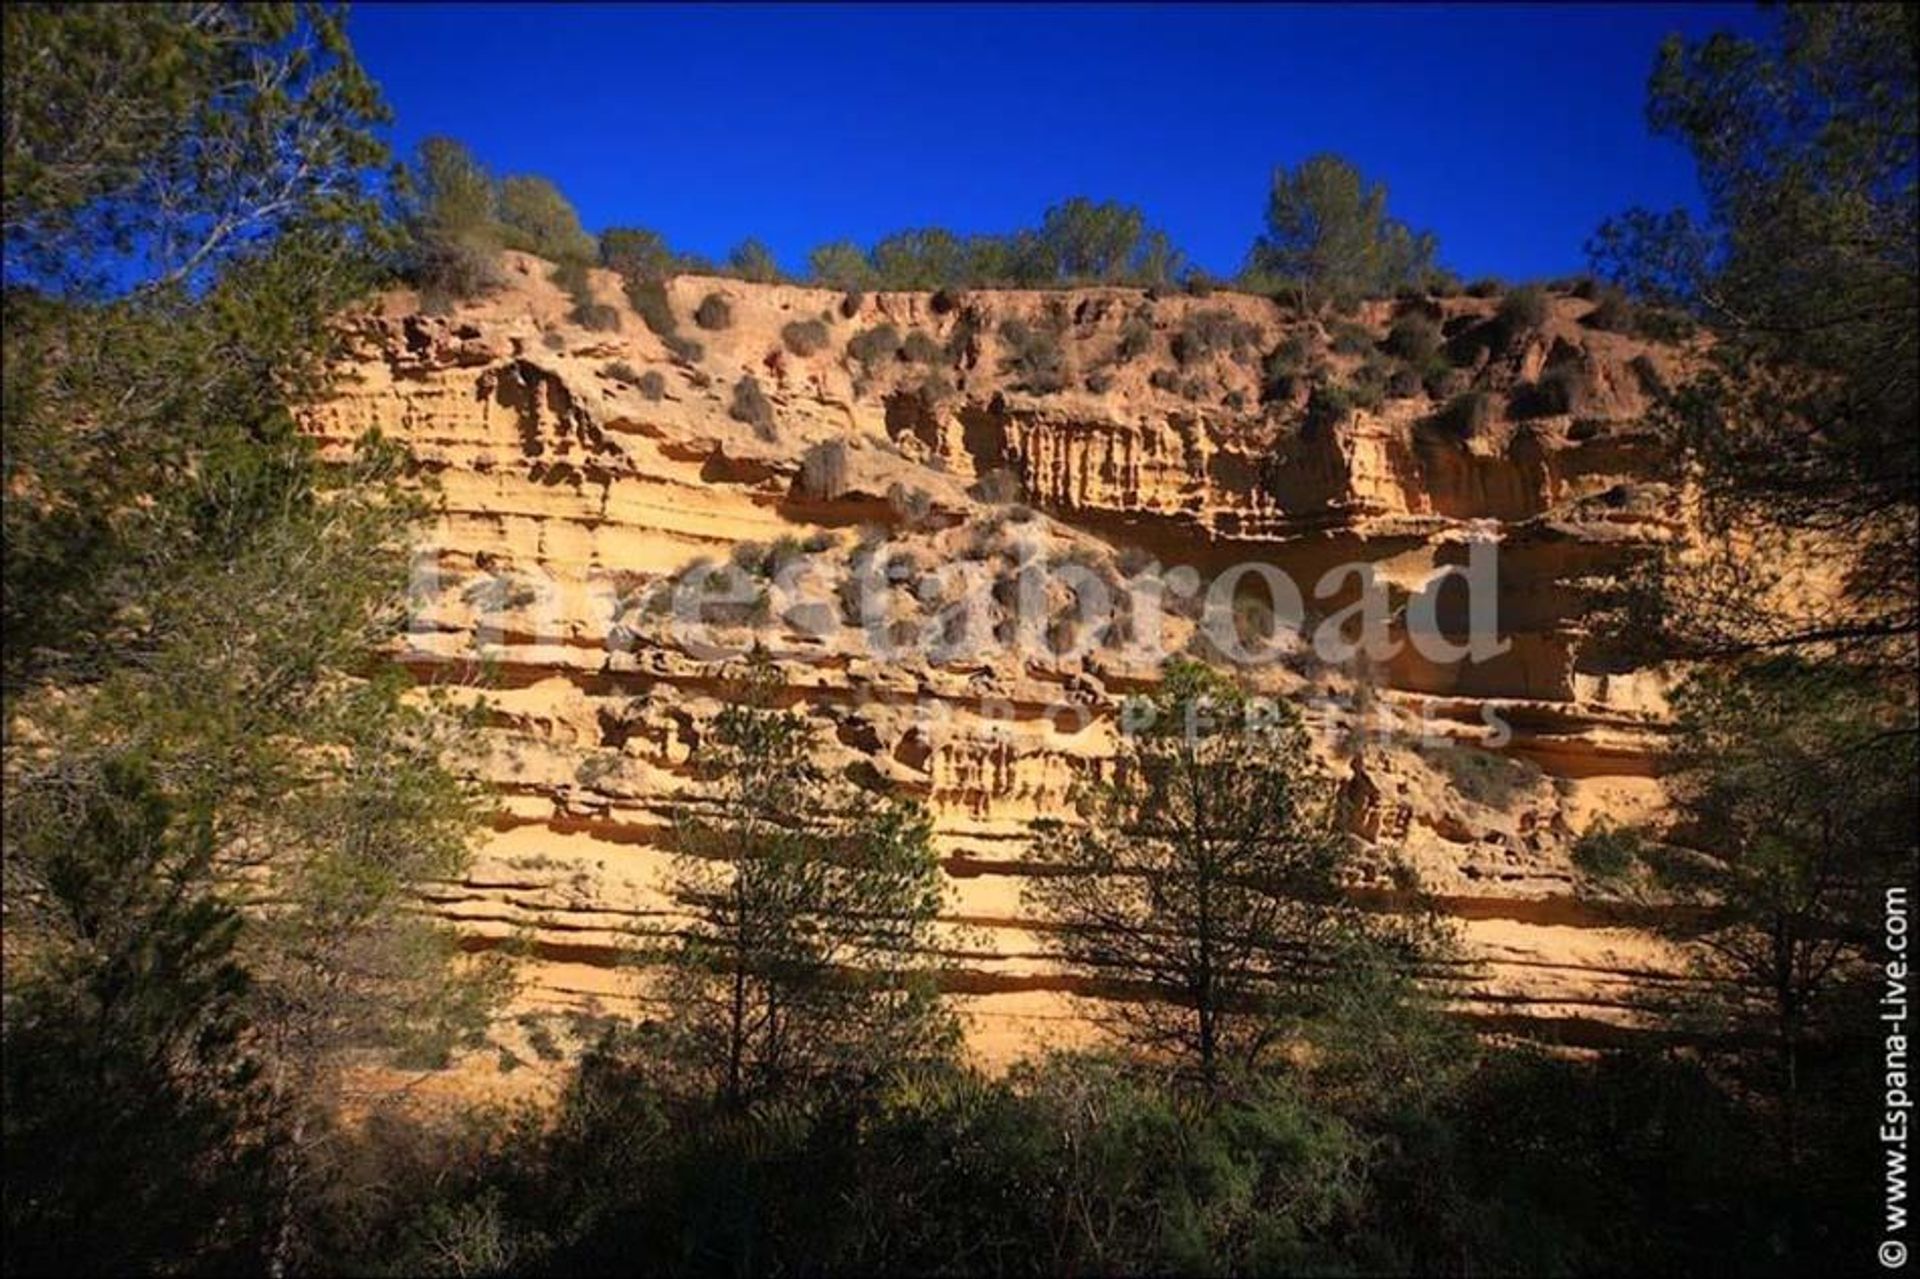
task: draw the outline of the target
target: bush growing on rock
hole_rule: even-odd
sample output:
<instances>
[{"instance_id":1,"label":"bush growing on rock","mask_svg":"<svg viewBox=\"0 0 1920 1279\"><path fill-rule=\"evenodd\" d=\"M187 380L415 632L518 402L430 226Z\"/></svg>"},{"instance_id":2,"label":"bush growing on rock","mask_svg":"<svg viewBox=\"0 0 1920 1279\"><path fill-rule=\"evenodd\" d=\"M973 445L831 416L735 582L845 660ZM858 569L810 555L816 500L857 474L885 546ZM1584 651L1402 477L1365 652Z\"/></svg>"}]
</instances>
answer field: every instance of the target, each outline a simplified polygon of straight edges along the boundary
<instances>
[{"instance_id":1,"label":"bush growing on rock","mask_svg":"<svg viewBox=\"0 0 1920 1279\"><path fill-rule=\"evenodd\" d=\"M790 322L782 327L781 334L782 340L787 349L797 356L806 357L813 355L824 349L830 340L829 330L823 320L809 319Z\"/></svg>"},{"instance_id":2,"label":"bush growing on rock","mask_svg":"<svg viewBox=\"0 0 1920 1279\"><path fill-rule=\"evenodd\" d=\"M676 361L689 365L698 363L704 359L705 351L703 344L696 340L673 334L662 336L662 344Z\"/></svg>"},{"instance_id":3,"label":"bush growing on rock","mask_svg":"<svg viewBox=\"0 0 1920 1279\"><path fill-rule=\"evenodd\" d=\"M1440 328L1434 320L1423 314L1415 312L1402 315L1393 322L1383 343L1386 352L1400 359L1416 369L1423 369L1439 354L1442 343Z\"/></svg>"},{"instance_id":4,"label":"bush growing on rock","mask_svg":"<svg viewBox=\"0 0 1920 1279\"><path fill-rule=\"evenodd\" d=\"M917 329L908 333L899 346L899 356L907 362L922 365L929 365L939 362L942 357L942 348L929 335Z\"/></svg>"},{"instance_id":5,"label":"bush growing on rock","mask_svg":"<svg viewBox=\"0 0 1920 1279\"><path fill-rule=\"evenodd\" d=\"M1037 395L1053 394L1066 388L1066 380L1063 357L1056 336L1049 330L1018 319L1010 319L1001 324L998 335L1006 351L1001 363L1002 371L1012 376L1014 389Z\"/></svg>"},{"instance_id":6,"label":"bush growing on rock","mask_svg":"<svg viewBox=\"0 0 1920 1279\"><path fill-rule=\"evenodd\" d=\"M871 371L873 366L892 361L898 356L901 348L901 341L897 330L888 322L855 334L848 344L848 355L857 363Z\"/></svg>"},{"instance_id":7,"label":"bush growing on rock","mask_svg":"<svg viewBox=\"0 0 1920 1279\"><path fill-rule=\"evenodd\" d=\"M1319 364L1312 337L1302 329L1291 334L1267 356L1263 364L1262 400L1268 402L1292 400L1303 382L1312 376Z\"/></svg>"},{"instance_id":8,"label":"bush growing on rock","mask_svg":"<svg viewBox=\"0 0 1920 1279\"><path fill-rule=\"evenodd\" d=\"M694 313L695 322L700 328L710 331L719 331L731 327L732 317L731 307L724 297L717 293L709 293L702 299Z\"/></svg>"},{"instance_id":9,"label":"bush growing on rock","mask_svg":"<svg viewBox=\"0 0 1920 1279\"><path fill-rule=\"evenodd\" d=\"M1371 330L1365 326L1354 322L1337 320L1330 326L1331 338L1331 349L1337 354L1349 356L1364 356L1374 352L1375 341Z\"/></svg>"},{"instance_id":10,"label":"bush growing on rock","mask_svg":"<svg viewBox=\"0 0 1920 1279\"><path fill-rule=\"evenodd\" d=\"M1457 395L1430 418L1431 424L1456 439L1465 440L1481 433L1491 424L1494 414L1494 403L1491 396L1482 391L1472 390Z\"/></svg>"},{"instance_id":11,"label":"bush growing on rock","mask_svg":"<svg viewBox=\"0 0 1920 1279\"><path fill-rule=\"evenodd\" d=\"M407 271L422 293L423 306L431 312L446 310L453 301L476 297L498 287L502 280L498 258L504 239L495 211L495 188L492 179L463 145L447 137L429 137L420 144L412 175L417 202L406 223L410 238Z\"/></svg>"},{"instance_id":12,"label":"bush growing on rock","mask_svg":"<svg viewBox=\"0 0 1920 1279\"><path fill-rule=\"evenodd\" d=\"M1113 357L1115 363L1125 364L1144 354L1151 348L1154 332L1150 319L1143 313L1134 313L1124 324Z\"/></svg>"},{"instance_id":13,"label":"bush growing on rock","mask_svg":"<svg viewBox=\"0 0 1920 1279\"><path fill-rule=\"evenodd\" d=\"M848 446L844 440L836 439L814 443L802 455L801 466L795 480L796 495L809 500L834 501L846 491L850 471Z\"/></svg>"},{"instance_id":14,"label":"bush growing on rock","mask_svg":"<svg viewBox=\"0 0 1920 1279\"><path fill-rule=\"evenodd\" d=\"M1349 419L1359 403L1359 397L1353 388L1323 383L1314 387L1310 394L1303 422L1305 429L1311 433L1318 433L1340 425Z\"/></svg>"},{"instance_id":15,"label":"bush growing on rock","mask_svg":"<svg viewBox=\"0 0 1920 1279\"><path fill-rule=\"evenodd\" d=\"M1467 389L1470 379L1465 372L1442 363L1437 363L1422 374L1421 381L1423 389L1429 397L1437 402L1443 402Z\"/></svg>"},{"instance_id":16,"label":"bush growing on rock","mask_svg":"<svg viewBox=\"0 0 1920 1279\"><path fill-rule=\"evenodd\" d=\"M926 489L917 487L909 488L898 481L890 486L886 495L887 505L906 528L917 528L924 524L931 515L933 501L932 496Z\"/></svg>"},{"instance_id":17,"label":"bush growing on rock","mask_svg":"<svg viewBox=\"0 0 1920 1279\"><path fill-rule=\"evenodd\" d=\"M728 415L735 420L749 424L758 438L769 442L777 438L773 408L756 378L751 373L743 375L734 385Z\"/></svg>"},{"instance_id":18,"label":"bush growing on rock","mask_svg":"<svg viewBox=\"0 0 1920 1279\"><path fill-rule=\"evenodd\" d=\"M626 290L629 302L649 330L663 338L674 334L678 327L677 317L673 313L664 281L658 279L626 277Z\"/></svg>"},{"instance_id":19,"label":"bush growing on rock","mask_svg":"<svg viewBox=\"0 0 1920 1279\"><path fill-rule=\"evenodd\" d=\"M1259 328L1223 308L1211 308L1189 313L1170 341L1170 350L1176 361L1183 367L1203 361L1217 355L1226 355L1238 361L1243 361L1259 339Z\"/></svg>"},{"instance_id":20,"label":"bush growing on rock","mask_svg":"<svg viewBox=\"0 0 1920 1279\"><path fill-rule=\"evenodd\" d=\"M611 305L594 301L576 303L569 313L570 319L582 328L598 332L617 332L622 325L618 309Z\"/></svg>"},{"instance_id":21,"label":"bush growing on rock","mask_svg":"<svg viewBox=\"0 0 1920 1279\"><path fill-rule=\"evenodd\" d=\"M1493 320L1495 337L1501 346L1509 346L1522 337L1541 328L1550 316L1550 301L1545 291L1537 285L1529 285L1507 294L1502 300Z\"/></svg>"}]
</instances>

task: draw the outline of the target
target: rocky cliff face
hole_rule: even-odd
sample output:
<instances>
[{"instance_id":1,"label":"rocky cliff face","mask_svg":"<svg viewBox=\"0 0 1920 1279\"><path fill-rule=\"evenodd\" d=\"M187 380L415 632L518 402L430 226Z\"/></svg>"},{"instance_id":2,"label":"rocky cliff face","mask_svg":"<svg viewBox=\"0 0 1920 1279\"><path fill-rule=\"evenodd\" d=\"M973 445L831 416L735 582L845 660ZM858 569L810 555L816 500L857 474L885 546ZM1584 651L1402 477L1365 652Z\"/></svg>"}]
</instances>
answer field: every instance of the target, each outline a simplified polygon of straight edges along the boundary
<instances>
[{"instance_id":1,"label":"rocky cliff face","mask_svg":"<svg viewBox=\"0 0 1920 1279\"><path fill-rule=\"evenodd\" d=\"M1597 813L1627 819L1660 802L1653 764L1663 716L1662 674L1625 668L1590 640L1584 613L1593 583L1679 531L1662 440L1641 424L1659 384L1676 379L1684 354L1586 324L1592 302L1556 295L1538 326L1502 326L1492 298L1373 303L1331 333L1261 298L1153 296L1132 289L865 296L683 276L666 286L680 337L664 343L630 310L610 274L594 284L622 320L617 333L582 330L537 260L509 256L510 287L442 316L396 294L359 322L338 396L312 410L310 429L336 449L373 427L409 448L440 503L416 573L414 634L401 657L424 679L459 681L486 670L494 709L478 768L500 798L492 832L468 878L432 901L480 945L525 944L528 1009L619 1007L646 996L643 976L618 963L633 934L671 921L659 879L677 808L700 798L686 765L716 702L721 665L711 645L767 645L834 765L919 795L934 814L956 928L948 976L984 1054L1004 1057L1075 1032L1075 999L1024 929L1019 894L1029 821L1067 813L1069 790L1111 754L1119 702L1156 678L1138 621L1070 620L1094 580L1118 594L1150 567L1191 566L1205 585L1238 564L1274 565L1302 587L1309 626L1357 602L1357 573L1320 599L1310 589L1337 565L1370 565L1403 642L1424 598L1440 634L1463 638L1466 604L1434 575L1493 545L1501 655L1485 661L1434 659L1401 642L1394 653L1326 661L1295 650L1248 672L1255 687L1299 701L1321 729L1373 873L1357 890L1392 908L1403 863L1459 922L1465 956L1453 984L1461 1009L1491 1025L1581 1041L1620 1032L1633 988L1671 979L1672 960L1642 934L1584 911L1573 898L1569 847ZM1413 368L1374 352L1394 320L1418 309L1445 342L1438 364ZM1269 600L1257 571L1224 599L1236 635L1265 635ZM1288 375L1317 363L1378 391L1349 412ZM1028 566L1078 565L1080 577L1042 576L1040 623L1020 625L1014 583ZM1175 603L1162 625L1167 649L1208 653L1195 606ZM674 624L674 589L725 594L699 635ZM704 581L705 564L730 566L730 580Z\"/></svg>"}]
</instances>

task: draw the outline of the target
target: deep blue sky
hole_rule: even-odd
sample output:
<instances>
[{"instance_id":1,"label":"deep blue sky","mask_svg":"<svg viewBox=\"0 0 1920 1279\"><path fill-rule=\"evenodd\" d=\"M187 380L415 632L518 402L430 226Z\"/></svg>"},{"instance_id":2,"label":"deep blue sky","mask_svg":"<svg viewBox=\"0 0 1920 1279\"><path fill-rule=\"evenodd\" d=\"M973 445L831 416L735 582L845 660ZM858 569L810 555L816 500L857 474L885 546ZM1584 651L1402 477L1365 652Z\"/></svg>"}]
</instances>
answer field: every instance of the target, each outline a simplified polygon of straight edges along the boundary
<instances>
[{"instance_id":1,"label":"deep blue sky","mask_svg":"<svg viewBox=\"0 0 1920 1279\"><path fill-rule=\"evenodd\" d=\"M759 235L795 271L815 243L935 223L968 233L1034 224L1046 205L1073 193L1137 203L1206 269L1233 272L1260 226L1271 169L1325 149L1343 153L1389 187L1396 216L1438 233L1444 262L1466 275L1547 276L1580 269L1585 239L1604 215L1638 203L1662 208L1698 200L1692 165L1678 143L1649 136L1643 114L1645 80L1664 34L1766 24L1752 6L1173 6L553 6L360 4L350 23L357 50L398 113L392 140L403 153L432 132L461 137L495 173L537 172L557 182L592 230L619 223L654 226L679 247L718 257L744 236Z\"/></svg>"}]
</instances>

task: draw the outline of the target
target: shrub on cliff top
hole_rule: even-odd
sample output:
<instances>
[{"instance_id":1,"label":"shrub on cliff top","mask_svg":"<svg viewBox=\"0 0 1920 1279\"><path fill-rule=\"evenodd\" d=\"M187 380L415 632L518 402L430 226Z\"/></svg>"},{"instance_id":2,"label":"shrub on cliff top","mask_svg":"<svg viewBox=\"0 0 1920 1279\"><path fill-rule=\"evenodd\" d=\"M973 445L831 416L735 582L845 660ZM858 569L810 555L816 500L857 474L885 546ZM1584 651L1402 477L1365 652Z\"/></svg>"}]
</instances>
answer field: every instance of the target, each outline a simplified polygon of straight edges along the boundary
<instances>
[{"instance_id":1,"label":"shrub on cliff top","mask_svg":"<svg viewBox=\"0 0 1920 1279\"><path fill-rule=\"evenodd\" d=\"M1509 345L1526 334L1537 330L1545 324L1551 312L1549 297L1538 285L1529 285L1505 295L1493 319L1494 335L1501 345Z\"/></svg>"},{"instance_id":2,"label":"shrub on cliff top","mask_svg":"<svg viewBox=\"0 0 1920 1279\"><path fill-rule=\"evenodd\" d=\"M498 186L497 203L499 220L505 231L507 245L558 262L574 258L592 262L598 255L598 243L581 225L577 212L552 182L539 176L523 175L505 178Z\"/></svg>"},{"instance_id":3,"label":"shrub on cliff top","mask_svg":"<svg viewBox=\"0 0 1920 1279\"><path fill-rule=\"evenodd\" d=\"M731 250L728 260L729 273L749 282L768 284L782 282L784 275L770 249L760 240L750 237Z\"/></svg>"},{"instance_id":4,"label":"shrub on cliff top","mask_svg":"<svg viewBox=\"0 0 1920 1279\"><path fill-rule=\"evenodd\" d=\"M1250 254L1250 268L1290 292L1307 311L1389 292L1403 284L1418 283L1431 266L1436 244L1431 234L1417 232L1387 214L1385 185L1367 182L1354 166L1335 154L1313 155L1293 170L1276 170L1272 179L1264 232L1256 241Z\"/></svg>"}]
</instances>

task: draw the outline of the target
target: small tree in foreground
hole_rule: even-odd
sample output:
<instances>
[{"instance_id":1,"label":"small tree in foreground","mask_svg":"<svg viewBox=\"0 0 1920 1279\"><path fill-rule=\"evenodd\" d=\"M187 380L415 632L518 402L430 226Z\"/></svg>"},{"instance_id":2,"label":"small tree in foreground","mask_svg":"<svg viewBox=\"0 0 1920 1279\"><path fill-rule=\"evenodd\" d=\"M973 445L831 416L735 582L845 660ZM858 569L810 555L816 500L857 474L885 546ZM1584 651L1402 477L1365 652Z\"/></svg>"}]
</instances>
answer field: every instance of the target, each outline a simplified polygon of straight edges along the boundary
<instances>
[{"instance_id":1,"label":"small tree in foreground","mask_svg":"<svg viewBox=\"0 0 1920 1279\"><path fill-rule=\"evenodd\" d=\"M715 785L711 800L682 820L671 882L672 895L690 917L667 951L668 1036L676 1062L728 1107L794 1094L803 1088L848 1086L947 1051L952 1034L926 965L942 893L926 815L916 804L862 793L818 766L814 734L802 713L775 709L779 678L765 658L755 658L697 751L695 768Z\"/></svg>"},{"instance_id":2,"label":"small tree in foreground","mask_svg":"<svg viewBox=\"0 0 1920 1279\"><path fill-rule=\"evenodd\" d=\"M1298 1021L1322 1009L1328 977L1363 958L1391 955L1405 962L1417 948L1349 905L1340 884L1351 860L1347 840L1336 824L1336 791L1317 763L1298 715L1285 705L1254 704L1224 677L1195 662L1175 661L1159 694L1128 705L1128 721L1142 726L1124 737L1112 781L1088 787L1077 798L1082 825L1039 823L1037 853L1051 871L1035 879L1026 896L1048 923L1047 944L1070 969L1116 989L1109 1015L1123 1038L1148 1053L1174 1058L1210 1089L1231 1069L1252 1068Z\"/></svg>"},{"instance_id":3,"label":"small tree in foreground","mask_svg":"<svg viewBox=\"0 0 1920 1279\"><path fill-rule=\"evenodd\" d=\"M1754 1082L1779 1101L1780 1139L1791 1162L1801 1157L1798 1112L1807 1086L1802 1072L1811 1046L1846 1033L1858 1010L1846 997L1870 975L1888 887L1910 880L1916 850L1913 818L1920 767L1906 707L1855 674L1791 660L1695 676L1676 694L1677 734L1668 785L1675 813L1664 829L1596 827L1575 851L1578 864L1615 893L1660 908L1651 914L1669 936L1687 949L1702 980L1699 997L1676 1011L1729 1041L1763 1045Z\"/></svg>"}]
</instances>

